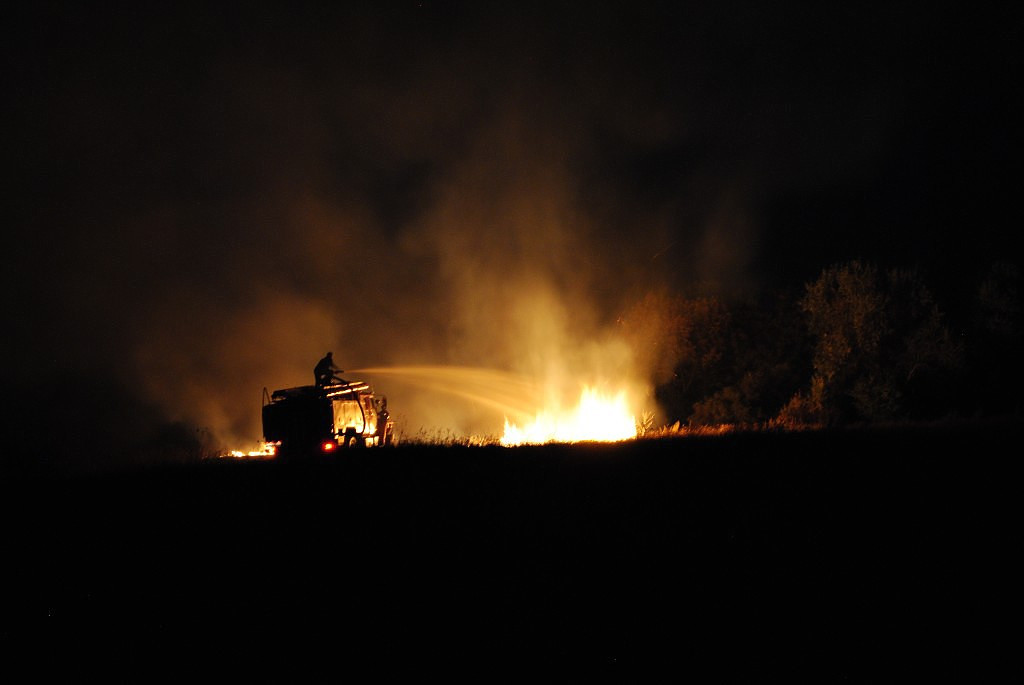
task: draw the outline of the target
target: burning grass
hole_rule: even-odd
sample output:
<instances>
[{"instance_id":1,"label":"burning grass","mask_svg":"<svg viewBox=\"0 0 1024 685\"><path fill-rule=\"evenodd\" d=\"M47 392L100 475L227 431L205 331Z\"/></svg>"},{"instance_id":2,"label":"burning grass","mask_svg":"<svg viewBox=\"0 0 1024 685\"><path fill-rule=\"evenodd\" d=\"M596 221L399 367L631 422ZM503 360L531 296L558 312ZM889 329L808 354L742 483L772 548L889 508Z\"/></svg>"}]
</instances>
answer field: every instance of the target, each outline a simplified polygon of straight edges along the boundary
<instances>
[{"instance_id":1,"label":"burning grass","mask_svg":"<svg viewBox=\"0 0 1024 685\"><path fill-rule=\"evenodd\" d=\"M630 411L625 391L611 395L589 387L585 387L576 406L565 411L553 410L541 410L532 421L522 426L506 421L503 435L500 441L502 445L541 444L552 442L569 443L583 441L615 442L635 438L638 430L635 415Z\"/></svg>"}]
</instances>

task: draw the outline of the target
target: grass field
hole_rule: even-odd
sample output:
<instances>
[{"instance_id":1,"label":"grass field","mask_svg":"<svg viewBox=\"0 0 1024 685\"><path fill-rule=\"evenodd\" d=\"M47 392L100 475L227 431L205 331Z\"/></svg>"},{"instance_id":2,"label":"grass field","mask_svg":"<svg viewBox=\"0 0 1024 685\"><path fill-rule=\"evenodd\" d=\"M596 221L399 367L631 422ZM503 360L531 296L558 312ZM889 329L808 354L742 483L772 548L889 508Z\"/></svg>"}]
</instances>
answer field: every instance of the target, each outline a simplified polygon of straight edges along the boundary
<instances>
[{"instance_id":1,"label":"grass field","mask_svg":"<svg viewBox=\"0 0 1024 685\"><path fill-rule=\"evenodd\" d=\"M707 679L807 679L817 682L904 682L933 674L971 681L1003 660L1014 636L1001 625L1018 617L1017 463L1018 422L824 432L733 434L594 445L500 448L404 447L343 453L337 462L304 466L226 461L66 476L10 476L3 485L6 561L3 642L14 651L42 648L58 661L73 650L115 663L167 664L205 653L232 667L283 668L294 677L316 662L338 677L366 668L442 673L478 665L491 673L556 664L581 680L612 679L655 667Z\"/></svg>"}]
</instances>

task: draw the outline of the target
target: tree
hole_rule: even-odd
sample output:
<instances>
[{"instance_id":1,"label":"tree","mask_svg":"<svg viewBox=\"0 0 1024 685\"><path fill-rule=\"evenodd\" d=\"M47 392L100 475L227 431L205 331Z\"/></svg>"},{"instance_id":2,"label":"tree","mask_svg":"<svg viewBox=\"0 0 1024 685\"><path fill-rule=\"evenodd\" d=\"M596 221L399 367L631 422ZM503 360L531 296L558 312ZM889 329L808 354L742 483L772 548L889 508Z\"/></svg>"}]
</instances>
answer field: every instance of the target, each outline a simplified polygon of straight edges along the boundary
<instances>
[{"instance_id":1,"label":"tree","mask_svg":"<svg viewBox=\"0 0 1024 685\"><path fill-rule=\"evenodd\" d=\"M807 327L815 342L813 364L812 388L818 388L819 397L815 398L822 412L821 420L826 423L847 421L858 413L876 415L887 410L889 406L871 405L870 398L893 398L890 388L882 388L888 383L879 356L882 339L889 331L885 313L887 303L875 266L855 261L826 268L816 281L808 285L800 306L806 316Z\"/></svg>"},{"instance_id":2,"label":"tree","mask_svg":"<svg viewBox=\"0 0 1024 685\"><path fill-rule=\"evenodd\" d=\"M770 297L726 305L715 297L690 298L659 292L648 294L634 304L618 319L623 337L630 342L639 367L648 371L656 390L656 396L669 422L684 421L692 425L731 423L745 424L763 422L776 414L809 374L809 358L807 337L802 325L801 313L791 295L776 293Z\"/></svg>"},{"instance_id":3,"label":"tree","mask_svg":"<svg viewBox=\"0 0 1024 685\"><path fill-rule=\"evenodd\" d=\"M892 270L882 275L874 265L855 261L826 268L813 283L808 284L799 305L805 314L808 329L814 341L813 372L810 389L795 407L825 423L841 423L853 420L883 420L903 416L918 417L939 411L924 388L935 388L935 381L959 367L960 348L952 341L940 310L918 272L913 270Z\"/></svg>"},{"instance_id":4,"label":"tree","mask_svg":"<svg viewBox=\"0 0 1024 685\"><path fill-rule=\"evenodd\" d=\"M694 404L689 420L690 425L733 424L753 424L762 423L774 417L806 380L810 372L810 357L807 337L794 298L785 293L777 293L771 296L744 301L731 305L729 325L725 335L726 348L721 378L724 385Z\"/></svg>"},{"instance_id":5,"label":"tree","mask_svg":"<svg viewBox=\"0 0 1024 685\"><path fill-rule=\"evenodd\" d=\"M729 321L729 312L721 302L714 298L689 299L676 296L650 296L639 303L622 321L625 329L634 331L633 337L647 345L642 349L649 366L653 371L656 384L656 395L670 422L686 419L690 414L694 404L724 385L723 374L725 370L726 337ZM657 335L648 334L652 327L652 322L656 322L653 328Z\"/></svg>"},{"instance_id":6,"label":"tree","mask_svg":"<svg viewBox=\"0 0 1024 685\"><path fill-rule=\"evenodd\" d=\"M1020 408L1021 385L1024 381L1024 366L1021 359L1021 350L1024 345L1024 321L1020 302L1021 274L1016 265L1004 261L993 264L977 288L973 332L970 348L970 366L972 371L974 404L987 413L1001 413Z\"/></svg>"},{"instance_id":7,"label":"tree","mask_svg":"<svg viewBox=\"0 0 1024 685\"><path fill-rule=\"evenodd\" d=\"M963 346L951 336L942 311L917 270L895 269L888 272L889 306L888 314L894 334L886 340L881 359L892 368L895 382L900 388L900 412L910 418L930 418L951 410L956 404L958 383L955 377L962 367Z\"/></svg>"}]
</instances>

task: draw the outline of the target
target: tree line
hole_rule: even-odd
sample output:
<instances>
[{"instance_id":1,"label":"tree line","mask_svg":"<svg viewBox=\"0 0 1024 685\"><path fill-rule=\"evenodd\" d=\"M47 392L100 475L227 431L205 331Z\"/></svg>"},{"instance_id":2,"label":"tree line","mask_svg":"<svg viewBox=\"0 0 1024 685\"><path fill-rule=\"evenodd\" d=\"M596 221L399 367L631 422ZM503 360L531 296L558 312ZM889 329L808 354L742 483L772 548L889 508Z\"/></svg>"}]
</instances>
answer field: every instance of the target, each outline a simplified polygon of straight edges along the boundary
<instances>
[{"instance_id":1,"label":"tree line","mask_svg":"<svg viewBox=\"0 0 1024 685\"><path fill-rule=\"evenodd\" d=\"M656 397L670 424L677 421L692 427L723 424L775 426L836 425L871 422L936 420L945 418L991 416L1020 412L1022 320L1020 306L1021 271L1011 263L995 263L952 312L938 300L918 269L882 269L872 263L853 261L825 267L816 279L797 290L729 304L717 298L649 293L618 320L625 335L632 337L642 364L653 370Z\"/></svg>"}]
</instances>

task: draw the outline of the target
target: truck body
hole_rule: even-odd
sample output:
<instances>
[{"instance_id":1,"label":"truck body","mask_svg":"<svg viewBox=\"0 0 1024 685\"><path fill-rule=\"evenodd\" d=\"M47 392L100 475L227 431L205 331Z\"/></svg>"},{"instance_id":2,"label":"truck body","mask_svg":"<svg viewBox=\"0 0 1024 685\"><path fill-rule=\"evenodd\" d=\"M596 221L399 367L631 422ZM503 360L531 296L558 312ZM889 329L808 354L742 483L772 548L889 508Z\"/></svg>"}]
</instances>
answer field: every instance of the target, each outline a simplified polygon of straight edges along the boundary
<instances>
[{"instance_id":1,"label":"truck body","mask_svg":"<svg viewBox=\"0 0 1024 685\"><path fill-rule=\"evenodd\" d=\"M394 425L387 412L386 398L375 394L367 383L342 381L323 386L302 386L276 390L269 394L264 390L262 421L265 442L276 445L276 454L283 459L306 457L328 454L340 448L384 446L392 443Z\"/></svg>"}]
</instances>

